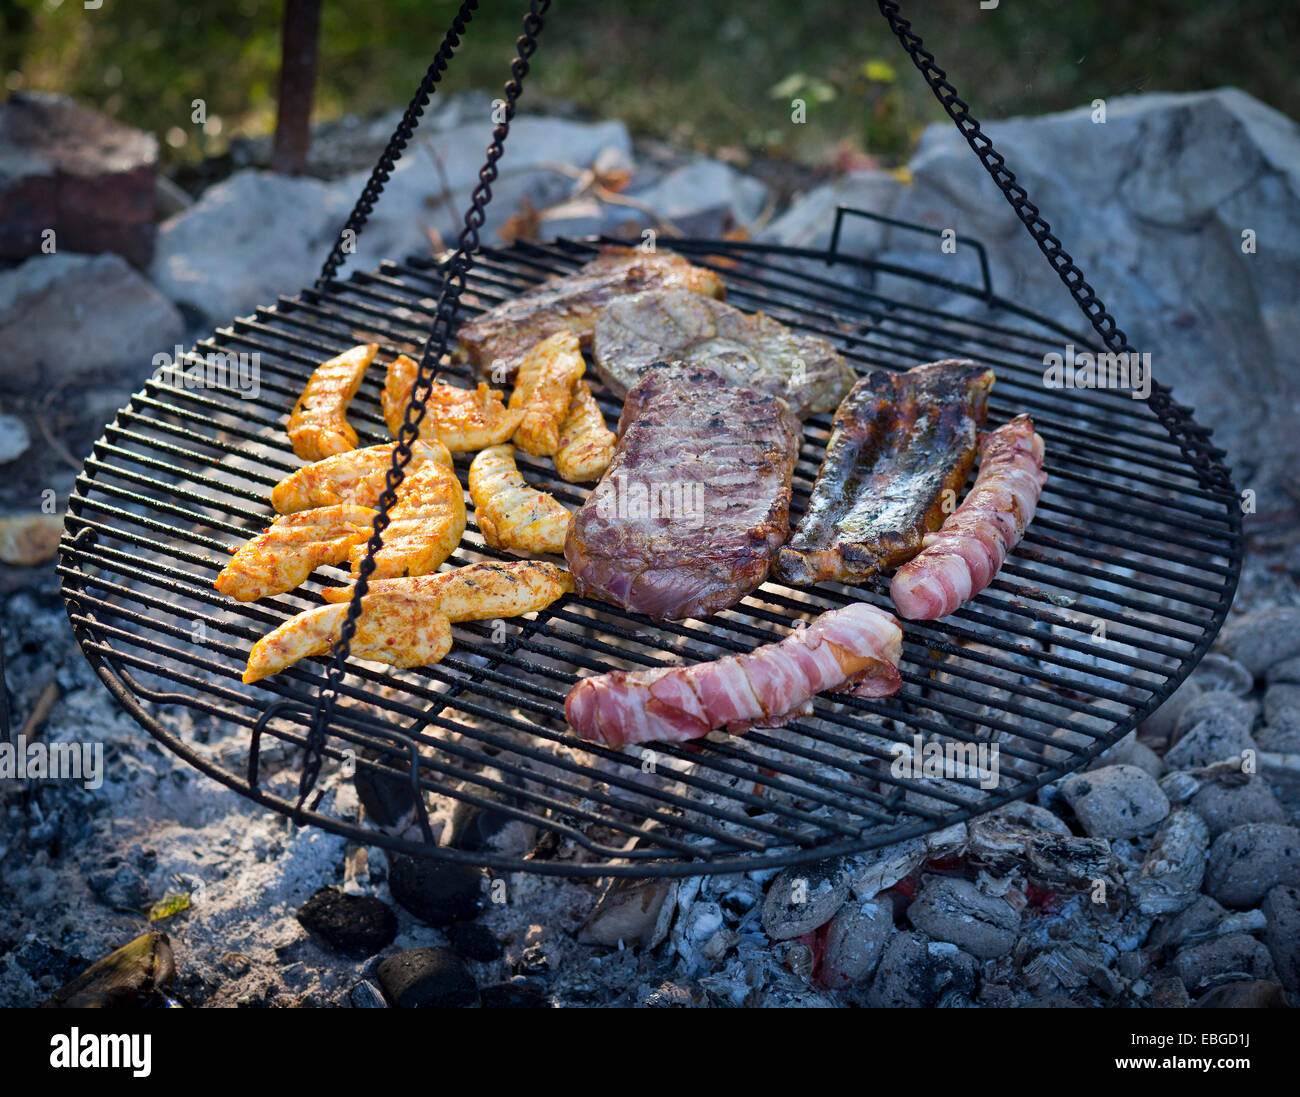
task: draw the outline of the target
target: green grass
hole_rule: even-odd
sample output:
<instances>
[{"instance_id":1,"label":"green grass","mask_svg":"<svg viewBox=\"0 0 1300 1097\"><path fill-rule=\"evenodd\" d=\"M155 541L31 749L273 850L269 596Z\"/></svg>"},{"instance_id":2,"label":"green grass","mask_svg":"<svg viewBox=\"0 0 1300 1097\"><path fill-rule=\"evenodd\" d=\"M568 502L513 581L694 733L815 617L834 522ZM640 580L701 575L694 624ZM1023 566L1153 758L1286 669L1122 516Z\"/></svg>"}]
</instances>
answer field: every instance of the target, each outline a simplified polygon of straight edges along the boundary
<instances>
[{"instance_id":1,"label":"green grass","mask_svg":"<svg viewBox=\"0 0 1300 1097\"><path fill-rule=\"evenodd\" d=\"M904 159L921 127L940 112L872 5L861 0L624 0L557 0L541 40L524 103L566 99L592 115L622 117L638 132L713 151L795 157L824 164L864 152L888 164ZM904 9L979 118L1045 112L1140 90L1192 90L1234 83L1294 116L1300 115L1300 85L1286 40L1296 21L1285 0L1150 0L1141 4L1069 0L1004 0L996 11L981 11L977 0L911 0ZM273 124L280 4L269 0L105 0L101 9L87 12L79 0L0 0L0 61L7 86L67 91L128 123L185 141L166 153L173 162L216 152L233 134L265 132ZM457 5L447 0L325 0L317 104L320 118L392 108L408 101ZM448 91L472 87L499 88L505 76L523 4L484 0L445 84ZM191 102L203 98L211 121L205 133L190 122ZM791 122L792 93L806 99L807 121Z\"/></svg>"}]
</instances>

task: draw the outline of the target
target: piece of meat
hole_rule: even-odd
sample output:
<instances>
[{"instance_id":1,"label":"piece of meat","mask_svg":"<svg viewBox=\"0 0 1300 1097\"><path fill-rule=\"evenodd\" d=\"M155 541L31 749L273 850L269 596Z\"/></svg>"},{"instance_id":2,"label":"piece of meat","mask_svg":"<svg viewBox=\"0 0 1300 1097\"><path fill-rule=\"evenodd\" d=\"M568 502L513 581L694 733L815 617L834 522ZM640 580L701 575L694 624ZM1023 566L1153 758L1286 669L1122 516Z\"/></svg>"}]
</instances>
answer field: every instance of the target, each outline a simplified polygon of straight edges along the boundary
<instances>
[{"instance_id":1,"label":"piece of meat","mask_svg":"<svg viewBox=\"0 0 1300 1097\"><path fill-rule=\"evenodd\" d=\"M468 452L504 442L515 432L523 416L523 411L507 409L502 399L503 393L480 383L475 390L463 389L441 381L433 381L419 429L419 438L439 441L453 452ZM394 437L398 437L418 372L418 363L404 355L400 355L390 363L381 395L381 405L386 424Z\"/></svg>"},{"instance_id":2,"label":"piece of meat","mask_svg":"<svg viewBox=\"0 0 1300 1097\"><path fill-rule=\"evenodd\" d=\"M296 455L305 460L317 460L356 448L358 439L355 431L347 421L346 412L360 385L366 370L378 351L377 343L358 346L318 366L313 372L287 423L287 432Z\"/></svg>"},{"instance_id":3,"label":"piece of meat","mask_svg":"<svg viewBox=\"0 0 1300 1097\"><path fill-rule=\"evenodd\" d=\"M857 583L901 564L919 552L925 534L936 529L954 506L975 462L978 426L983 422L994 374L970 361L950 360L920 366L901 374L880 370L869 371L855 386L836 413L828 446L804 515L788 546L780 552L774 569L780 578L792 584L810 584L828 580Z\"/></svg>"},{"instance_id":4,"label":"piece of meat","mask_svg":"<svg viewBox=\"0 0 1300 1097\"><path fill-rule=\"evenodd\" d=\"M1023 414L988 434L980 444L980 467L975 483L963 502L947 519L938 533L927 535L922 551L896 573L891 584L891 596L902 617L914 620L929 620L946 617L989 585L1033 518L1047 474L1041 470L1045 447L1029 416Z\"/></svg>"},{"instance_id":5,"label":"piece of meat","mask_svg":"<svg viewBox=\"0 0 1300 1097\"><path fill-rule=\"evenodd\" d=\"M571 516L569 511L554 497L527 484L517 466L512 445L488 447L475 456L469 471L468 482L479 530L488 546L512 551L559 554L564 551L565 537Z\"/></svg>"},{"instance_id":6,"label":"piece of meat","mask_svg":"<svg viewBox=\"0 0 1300 1097\"><path fill-rule=\"evenodd\" d=\"M714 370L676 365L650 367L626 397L614 455L604 476L572 520L564 550L579 591L659 620L703 616L733 604L765 580L772 557L788 535L792 474L800 443L800 423L781 398L728 384Z\"/></svg>"},{"instance_id":7,"label":"piece of meat","mask_svg":"<svg viewBox=\"0 0 1300 1097\"><path fill-rule=\"evenodd\" d=\"M812 696L827 691L843 691L864 697L889 696L902 685L897 665L901 656L902 632L895 617L863 602L825 613L780 641L759 647L752 652L688 666L665 667L633 672L617 671L582 679L569 691L565 706L567 720L580 737L613 747L650 741L668 742L694 739L719 729L737 733L754 726L779 727L799 715L810 713Z\"/></svg>"},{"instance_id":8,"label":"piece of meat","mask_svg":"<svg viewBox=\"0 0 1300 1097\"><path fill-rule=\"evenodd\" d=\"M815 335L801 334L760 313L749 315L725 303L678 289L659 289L614 300L598 315L593 346L596 372L615 395L624 395L636 382L645 366L661 361L673 361L713 369L729 383L781 396L800 419L836 408L857 379L854 371L829 342Z\"/></svg>"},{"instance_id":9,"label":"piece of meat","mask_svg":"<svg viewBox=\"0 0 1300 1097\"><path fill-rule=\"evenodd\" d=\"M239 601L250 601L295 589L319 566L343 562L355 546L367 538L376 512L370 508L353 504L337 504L279 517L266 530L240 547L214 582L217 590Z\"/></svg>"},{"instance_id":10,"label":"piece of meat","mask_svg":"<svg viewBox=\"0 0 1300 1097\"><path fill-rule=\"evenodd\" d=\"M299 469L276 485L271 494L272 505L281 515L342 503L354 503L367 507L375 507L385 487L386 474L391 466L395 442L350 451L332 456ZM452 469L452 458L446 448L436 441L417 440L411 447L411 458L405 469L408 476L427 463L436 463Z\"/></svg>"},{"instance_id":11,"label":"piece of meat","mask_svg":"<svg viewBox=\"0 0 1300 1097\"><path fill-rule=\"evenodd\" d=\"M511 381L528 352L540 341L560 331L570 331L579 337L583 349L589 349L598 312L613 299L657 287L678 287L715 298L726 294L722 281L712 272L695 266L676 254L611 246L602 248L598 256L571 274L553 277L492 308L464 324L458 332L459 356L475 365L493 385Z\"/></svg>"},{"instance_id":12,"label":"piece of meat","mask_svg":"<svg viewBox=\"0 0 1300 1097\"><path fill-rule=\"evenodd\" d=\"M544 608L563 594L574 591L572 578L564 567L544 561L514 560L503 562L486 562L414 577L380 580L369 584L370 592L397 591L435 600L437 610L454 622L510 617ZM352 586L324 588L322 594L328 602L343 602L351 598Z\"/></svg>"},{"instance_id":13,"label":"piece of meat","mask_svg":"<svg viewBox=\"0 0 1300 1097\"><path fill-rule=\"evenodd\" d=\"M563 479L569 482L584 482L597 480L607 467L613 455L617 436L606 427L602 412L586 382L579 382L571 402L567 415L560 429L559 446L554 458L556 470Z\"/></svg>"},{"instance_id":14,"label":"piece of meat","mask_svg":"<svg viewBox=\"0 0 1300 1097\"><path fill-rule=\"evenodd\" d=\"M454 471L436 463L429 463L412 473L408 472L397 491L396 501L389 515L390 521L382 536L382 544L375 556L375 568L371 576L376 579L420 575L436 570L459 544L466 525L466 510L463 490ZM370 533L368 528L365 539L351 548L349 558L353 575L357 575L365 554Z\"/></svg>"},{"instance_id":15,"label":"piece of meat","mask_svg":"<svg viewBox=\"0 0 1300 1097\"><path fill-rule=\"evenodd\" d=\"M512 444L530 454L541 456L554 456L559 448L560 429L567 415L574 391L585 371L585 363L579 347L578 337L568 330L548 337L533 348L520 366L509 402L509 409L522 412L522 418L512 437Z\"/></svg>"}]
</instances>

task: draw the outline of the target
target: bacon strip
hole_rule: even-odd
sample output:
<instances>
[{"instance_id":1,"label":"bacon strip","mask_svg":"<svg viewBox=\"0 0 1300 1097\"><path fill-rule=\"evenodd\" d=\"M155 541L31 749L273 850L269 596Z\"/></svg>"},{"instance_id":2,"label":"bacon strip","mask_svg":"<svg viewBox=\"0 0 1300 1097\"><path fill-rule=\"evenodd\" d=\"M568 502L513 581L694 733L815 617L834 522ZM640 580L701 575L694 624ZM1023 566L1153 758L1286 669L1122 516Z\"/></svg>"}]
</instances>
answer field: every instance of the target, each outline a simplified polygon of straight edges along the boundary
<instances>
[{"instance_id":1,"label":"bacon strip","mask_svg":"<svg viewBox=\"0 0 1300 1097\"><path fill-rule=\"evenodd\" d=\"M901 653L902 631L893 615L860 602L823 614L777 643L764 645L751 652L692 665L631 672L616 671L580 680L568 694L565 707L567 719L580 737L613 747L649 741L680 741L700 737L718 728L738 733L752 726L777 727L798 715L810 713L812 696L832 689L864 697L889 696L902 685L897 666Z\"/></svg>"},{"instance_id":2,"label":"bacon strip","mask_svg":"<svg viewBox=\"0 0 1300 1097\"><path fill-rule=\"evenodd\" d=\"M981 443L979 472L971 491L938 532L927 536L922 551L896 573L891 584L891 596L900 615L909 620L931 620L947 616L988 586L1001 568L1007 554L1017 545L1034 515L1047 474L1041 471L1045 447L1029 416L1023 414L987 435Z\"/></svg>"}]
</instances>

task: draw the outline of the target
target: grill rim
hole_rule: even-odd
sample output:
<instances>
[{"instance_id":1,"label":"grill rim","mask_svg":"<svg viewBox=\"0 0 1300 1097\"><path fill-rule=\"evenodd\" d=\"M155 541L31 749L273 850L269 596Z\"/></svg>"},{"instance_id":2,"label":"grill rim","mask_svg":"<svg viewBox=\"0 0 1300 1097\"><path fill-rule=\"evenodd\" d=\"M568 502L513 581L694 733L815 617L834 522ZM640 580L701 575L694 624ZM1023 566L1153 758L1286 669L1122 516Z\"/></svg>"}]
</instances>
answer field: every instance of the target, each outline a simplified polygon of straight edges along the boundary
<instances>
[{"instance_id":1,"label":"grill rim","mask_svg":"<svg viewBox=\"0 0 1300 1097\"><path fill-rule=\"evenodd\" d=\"M484 851L468 852L416 841L318 812L314 805L297 812L295 803L253 785L203 757L145 707L140 698L168 704L148 697L150 691L112 659L113 643L77 621L76 593L82 589L78 542L92 526L80 514L83 481L93 485L94 450L83 468L68 506L60 552L61 587L71 626L83 653L118 703L156 740L199 771L263 806L349 839L402 852L500 870L560 876L686 876L788 867L877 849L963 822L1022 798L1082 767L1133 729L1172 694L1204 657L1225 621L1237 589L1243 559L1241 517L1222 451L1209 445L1209 430L1197 424L1189 409L1170 401L1167 417L1159 406L1151 409L1186 465L1185 478L1196 481L1197 489L1177 486L1178 498L1193 498L1209 509L1217 499L1222 505L1226 528L1212 532L1224 545L1211 551L1227 560L1217 601L1197 643L1162 684L1142 683L1149 695L1146 702L1130 701L1134 713L1060 763L1031 778L1018 773L1008 789L985 797L970 807L948 806L937 821L919 817L915 823L890 822L874 833L839 842L824 840L811 845L723 857L670 860L664 849L646 850L647 860L638 863L636 851L625 858L583 862L531 860ZM1094 340L1012 301L955 281L861 257L812 248L688 237L669 240L665 245L689 258L741 254L811 260L930 283L948 292L970 296L1096 352ZM436 272L439 260L413 255L400 264L388 259L372 270L354 271L346 281L332 280L235 319L194 344L192 352L216 338L262 322L264 314L285 315L306 302L345 322L347 316L324 299L324 291L350 289L395 267ZM585 239L558 238L546 244L522 245L537 258L554 261L550 246L578 259L595 245L636 243L607 235ZM876 295L873 282L869 289L849 291L858 296L875 295L885 304L930 314L981 330L981 320ZM515 248L484 247L477 257L513 261ZM95 447L122 434L115 416ZM1008 328L1007 334L1033 338L1035 334ZM146 396L147 382L126 407ZM1209 480L1218 471L1226 489ZM336 760L343 755L331 746L327 753ZM511 273L518 276L522 264L514 261ZM783 303L801 311L788 297ZM92 612L87 620L102 625ZM562 833L558 820L549 825ZM71 532L75 520L83 528Z\"/></svg>"}]
</instances>

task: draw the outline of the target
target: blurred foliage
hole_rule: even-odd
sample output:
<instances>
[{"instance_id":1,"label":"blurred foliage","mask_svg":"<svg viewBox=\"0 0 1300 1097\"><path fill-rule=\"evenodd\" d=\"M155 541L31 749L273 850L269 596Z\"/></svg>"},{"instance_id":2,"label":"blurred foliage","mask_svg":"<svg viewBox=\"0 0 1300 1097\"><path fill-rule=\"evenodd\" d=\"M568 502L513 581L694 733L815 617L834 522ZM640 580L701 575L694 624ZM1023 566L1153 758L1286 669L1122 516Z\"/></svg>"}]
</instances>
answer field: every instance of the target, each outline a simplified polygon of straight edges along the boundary
<instances>
[{"instance_id":1,"label":"blurred foliage","mask_svg":"<svg viewBox=\"0 0 1300 1097\"><path fill-rule=\"evenodd\" d=\"M622 117L637 131L703 148L827 161L866 153L892 164L906 155L923 125L940 113L872 5L861 0L707 0L666 4L659 0L556 0L542 39L524 104L563 99L594 115ZM1294 116L1300 113L1300 85L1292 73L1297 13L1293 0L1150 0L1141 4L1076 0L1006 0L994 11L981 10L976 0L913 1L903 7L980 118L1044 112L1145 89L1193 90L1234 83ZM272 0L106 0L98 10L85 10L82 0L0 0L0 68L6 87L64 91L165 139L172 159L192 160L217 150L234 134L266 132L273 124L281 4ZM403 106L427 65L456 7L454 0L324 0L317 110L320 119ZM502 85L523 3L484 0L444 86L449 90ZM791 125L791 98L806 100L806 123ZM207 127L189 121L197 97L207 103Z\"/></svg>"}]
</instances>

